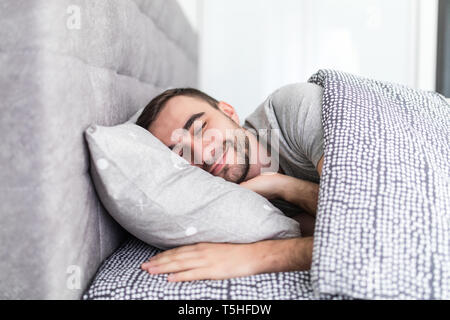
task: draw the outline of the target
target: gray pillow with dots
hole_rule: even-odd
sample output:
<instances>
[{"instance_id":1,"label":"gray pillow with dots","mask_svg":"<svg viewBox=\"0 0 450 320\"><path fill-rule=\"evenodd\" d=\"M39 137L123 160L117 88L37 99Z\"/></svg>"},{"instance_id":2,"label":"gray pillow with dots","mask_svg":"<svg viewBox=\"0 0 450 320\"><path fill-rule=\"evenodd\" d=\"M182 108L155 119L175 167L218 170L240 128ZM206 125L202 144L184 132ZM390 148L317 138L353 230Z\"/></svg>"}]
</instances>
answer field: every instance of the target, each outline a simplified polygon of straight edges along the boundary
<instances>
[{"instance_id":1,"label":"gray pillow with dots","mask_svg":"<svg viewBox=\"0 0 450 320\"><path fill-rule=\"evenodd\" d=\"M213 175L197 167L190 165L186 160L174 153L148 131L134 124L138 114L135 114L127 123L111 127L92 125L85 132L91 156L91 172L96 190L110 215L129 232L141 240L160 249L166 249L201 242L215 242L248 243L269 239L300 237L300 227L298 222L286 216L266 199L252 191Z\"/></svg>"}]
</instances>

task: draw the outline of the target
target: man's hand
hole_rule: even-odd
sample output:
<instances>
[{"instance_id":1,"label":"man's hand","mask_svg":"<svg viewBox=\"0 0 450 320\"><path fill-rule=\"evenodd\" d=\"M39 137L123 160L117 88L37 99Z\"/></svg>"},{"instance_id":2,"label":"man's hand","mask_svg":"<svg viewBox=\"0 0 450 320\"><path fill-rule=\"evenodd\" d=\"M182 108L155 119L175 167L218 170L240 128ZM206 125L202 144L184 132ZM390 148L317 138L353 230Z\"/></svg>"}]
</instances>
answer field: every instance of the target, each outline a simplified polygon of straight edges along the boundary
<instances>
[{"instance_id":1,"label":"man's hand","mask_svg":"<svg viewBox=\"0 0 450 320\"><path fill-rule=\"evenodd\" d=\"M248 244L208 243L201 243L165 251L149 259L149 261L142 264L141 268L152 274L171 273L168 278L169 281L188 281L208 279L225 279L262 273L301 270L310 269L312 253L313 237L307 238L295 238L279 240L269 240Z\"/></svg>"},{"instance_id":2,"label":"man's hand","mask_svg":"<svg viewBox=\"0 0 450 320\"><path fill-rule=\"evenodd\" d=\"M280 198L286 201L294 204L303 209L311 215L315 216L316 214L319 189L319 185L312 182L277 173L273 173L269 174L262 174L240 184L240 186L244 187L258 193L259 194L270 200L273 199Z\"/></svg>"}]
</instances>

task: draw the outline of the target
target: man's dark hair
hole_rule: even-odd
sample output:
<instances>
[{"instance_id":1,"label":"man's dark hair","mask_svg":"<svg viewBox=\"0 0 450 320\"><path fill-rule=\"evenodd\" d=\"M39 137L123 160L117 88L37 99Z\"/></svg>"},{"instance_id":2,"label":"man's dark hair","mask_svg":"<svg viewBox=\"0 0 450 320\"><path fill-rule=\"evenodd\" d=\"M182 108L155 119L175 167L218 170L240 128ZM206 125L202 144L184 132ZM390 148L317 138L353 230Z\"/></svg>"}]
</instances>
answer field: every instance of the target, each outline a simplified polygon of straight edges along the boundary
<instances>
[{"instance_id":1,"label":"man's dark hair","mask_svg":"<svg viewBox=\"0 0 450 320\"><path fill-rule=\"evenodd\" d=\"M158 115L165 106L170 99L177 96L186 96L191 97L198 98L205 101L213 107L218 109L218 101L210 96L199 90L192 88L176 88L174 89L169 89L160 94L153 98L145 108L141 114L136 122L136 124L148 130L149 126L153 123Z\"/></svg>"}]
</instances>

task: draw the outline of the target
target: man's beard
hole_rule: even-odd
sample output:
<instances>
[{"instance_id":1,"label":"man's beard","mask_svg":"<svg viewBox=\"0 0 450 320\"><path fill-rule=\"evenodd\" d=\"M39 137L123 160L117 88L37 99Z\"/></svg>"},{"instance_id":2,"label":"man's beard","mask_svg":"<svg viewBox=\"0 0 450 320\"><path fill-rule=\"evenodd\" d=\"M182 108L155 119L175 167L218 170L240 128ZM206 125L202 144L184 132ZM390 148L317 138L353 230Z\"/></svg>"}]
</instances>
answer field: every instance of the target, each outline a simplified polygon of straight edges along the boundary
<instances>
[{"instance_id":1,"label":"man's beard","mask_svg":"<svg viewBox=\"0 0 450 320\"><path fill-rule=\"evenodd\" d=\"M234 137L234 141L228 139L225 143L227 146L231 144L235 152L237 162L231 166L225 166L224 178L228 181L233 182L239 184L245 180L248 174L250 167L250 160L249 151L250 153L249 144L249 138L244 134L245 139L238 139L237 136Z\"/></svg>"},{"instance_id":2,"label":"man's beard","mask_svg":"<svg viewBox=\"0 0 450 320\"><path fill-rule=\"evenodd\" d=\"M233 140L229 139L224 141L223 148L224 152L228 152L229 148L233 148L236 156L236 163L234 163L234 158L232 164L226 164L223 169L223 177L225 180L239 184L245 180L247 176L250 169L250 147L249 138L244 134L245 139L239 139L235 136Z\"/></svg>"}]
</instances>

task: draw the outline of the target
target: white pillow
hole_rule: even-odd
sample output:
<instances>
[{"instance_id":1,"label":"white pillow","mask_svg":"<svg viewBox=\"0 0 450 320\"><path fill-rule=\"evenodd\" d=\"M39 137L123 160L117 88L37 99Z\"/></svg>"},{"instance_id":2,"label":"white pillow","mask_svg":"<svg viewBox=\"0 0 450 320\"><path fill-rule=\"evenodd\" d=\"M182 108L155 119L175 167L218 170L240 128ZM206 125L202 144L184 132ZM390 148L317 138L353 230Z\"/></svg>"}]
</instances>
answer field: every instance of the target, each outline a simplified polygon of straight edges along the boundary
<instances>
[{"instance_id":1,"label":"white pillow","mask_svg":"<svg viewBox=\"0 0 450 320\"><path fill-rule=\"evenodd\" d=\"M201 242L217 242L248 243L268 239L300 237L300 228L298 222L286 216L266 199L256 193L232 183L189 164L186 160L171 151L148 131L130 122L121 125L109 127L94 125L88 128L85 133L91 156L91 172L95 186L103 204L116 221L132 234L147 243L162 249Z\"/></svg>"}]
</instances>

